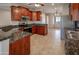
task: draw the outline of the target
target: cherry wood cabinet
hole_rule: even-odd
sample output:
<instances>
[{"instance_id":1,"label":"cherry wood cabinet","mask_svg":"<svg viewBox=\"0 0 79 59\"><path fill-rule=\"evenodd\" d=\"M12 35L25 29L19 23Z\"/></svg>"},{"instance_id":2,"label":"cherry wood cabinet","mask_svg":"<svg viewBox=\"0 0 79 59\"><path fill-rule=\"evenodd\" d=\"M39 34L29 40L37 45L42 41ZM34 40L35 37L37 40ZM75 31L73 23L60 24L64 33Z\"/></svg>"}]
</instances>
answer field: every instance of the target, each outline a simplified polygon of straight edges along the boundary
<instances>
[{"instance_id":1,"label":"cherry wood cabinet","mask_svg":"<svg viewBox=\"0 0 79 59\"><path fill-rule=\"evenodd\" d=\"M40 21L41 19L41 12L39 11L32 11L32 21Z\"/></svg>"},{"instance_id":2,"label":"cherry wood cabinet","mask_svg":"<svg viewBox=\"0 0 79 59\"><path fill-rule=\"evenodd\" d=\"M29 16L28 13L29 13L29 9L25 8L26 7L21 7L21 15L24 16Z\"/></svg>"},{"instance_id":3,"label":"cherry wood cabinet","mask_svg":"<svg viewBox=\"0 0 79 59\"><path fill-rule=\"evenodd\" d=\"M71 3L69 7L70 8L69 11L72 21L79 21L79 3Z\"/></svg>"},{"instance_id":4,"label":"cherry wood cabinet","mask_svg":"<svg viewBox=\"0 0 79 59\"><path fill-rule=\"evenodd\" d=\"M31 22L32 20L32 11L29 11L29 18Z\"/></svg>"},{"instance_id":5,"label":"cherry wood cabinet","mask_svg":"<svg viewBox=\"0 0 79 59\"><path fill-rule=\"evenodd\" d=\"M11 6L11 17L12 21L21 21L21 17L24 16L25 16L29 17L30 21L40 21L41 19L41 12L39 11L30 11L28 8L20 6Z\"/></svg>"},{"instance_id":6,"label":"cherry wood cabinet","mask_svg":"<svg viewBox=\"0 0 79 59\"><path fill-rule=\"evenodd\" d=\"M32 12L32 21L37 21L37 12L33 11Z\"/></svg>"},{"instance_id":7,"label":"cherry wood cabinet","mask_svg":"<svg viewBox=\"0 0 79 59\"><path fill-rule=\"evenodd\" d=\"M37 30L37 26L33 25L35 26L32 26L32 34L36 34Z\"/></svg>"},{"instance_id":8,"label":"cherry wood cabinet","mask_svg":"<svg viewBox=\"0 0 79 59\"><path fill-rule=\"evenodd\" d=\"M41 19L41 12L39 11L37 11L37 21L40 21Z\"/></svg>"},{"instance_id":9,"label":"cherry wood cabinet","mask_svg":"<svg viewBox=\"0 0 79 59\"><path fill-rule=\"evenodd\" d=\"M20 41L20 40L16 41L14 43L10 43L9 50L9 54L12 55L16 55L14 54L18 55L20 52L19 53L20 45L19 47Z\"/></svg>"},{"instance_id":10,"label":"cherry wood cabinet","mask_svg":"<svg viewBox=\"0 0 79 59\"><path fill-rule=\"evenodd\" d=\"M44 35L48 34L47 33L47 26L38 26L37 29L37 34Z\"/></svg>"},{"instance_id":11,"label":"cherry wood cabinet","mask_svg":"<svg viewBox=\"0 0 79 59\"><path fill-rule=\"evenodd\" d=\"M26 8L21 6L11 6L11 17L12 21L20 21L22 16L28 16L29 18L29 13L28 15L29 9Z\"/></svg>"},{"instance_id":12,"label":"cherry wood cabinet","mask_svg":"<svg viewBox=\"0 0 79 59\"><path fill-rule=\"evenodd\" d=\"M15 7L17 6L11 6L11 17L12 21L20 21L21 19L21 7L19 6Z\"/></svg>"},{"instance_id":13,"label":"cherry wood cabinet","mask_svg":"<svg viewBox=\"0 0 79 59\"><path fill-rule=\"evenodd\" d=\"M30 35L26 36L21 39L14 41L16 42L10 43L9 50L9 54L12 55L29 55L30 53L30 36L28 36Z\"/></svg>"},{"instance_id":14,"label":"cherry wood cabinet","mask_svg":"<svg viewBox=\"0 0 79 59\"><path fill-rule=\"evenodd\" d=\"M47 26L46 25L44 26L34 26L36 25L32 26L32 33L34 34L45 35L48 33Z\"/></svg>"}]
</instances>

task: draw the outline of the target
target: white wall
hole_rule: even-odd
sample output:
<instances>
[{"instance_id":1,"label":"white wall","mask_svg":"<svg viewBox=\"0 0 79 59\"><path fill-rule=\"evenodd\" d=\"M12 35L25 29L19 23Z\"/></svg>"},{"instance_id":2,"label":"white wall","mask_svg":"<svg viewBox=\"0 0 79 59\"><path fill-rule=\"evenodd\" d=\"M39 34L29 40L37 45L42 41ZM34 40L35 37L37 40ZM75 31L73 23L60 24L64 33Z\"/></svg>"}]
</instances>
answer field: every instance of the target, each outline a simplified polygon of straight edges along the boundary
<instances>
[{"instance_id":1,"label":"white wall","mask_svg":"<svg viewBox=\"0 0 79 59\"><path fill-rule=\"evenodd\" d=\"M5 10L0 10L0 26L12 24L10 23L11 17L10 16L10 12Z\"/></svg>"},{"instance_id":2,"label":"white wall","mask_svg":"<svg viewBox=\"0 0 79 59\"><path fill-rule=\"evenodd\" d=\"M18 21L11 21L11 11L9 10L4 10L0 9L0 26L4 26L11 25L11 24L15 25L19 23Z\"/></svg>"},{"instance_id":3,"label":"white wall","mask_svg":"<svg viewBox=\"0 0 79 59\"><path fill-rule=\"evenodd\" d=\"M42 13L41 17L41 21L42 23L46 23L46 17L45 13Z\"/></svg>"},{"instance_id":4,"label":"white wall","mask_svg":"<svg viewBox=\"0 0 79 59\"><path fill-rule=\"evenodd\" d=\"M49 27L53 27L54 25L54 15L53 14L49 14Z\"/></svg>"},{"instance_id":5,"label":"white wall","mask_svg":"<svg viewBox=\"0 0 79 59\"><path fill-rule=\"evenodd\" d=\"M12 25L16 25L20 22L18 21L11 21L11 11L9 10L4 10L0 9L0 27L3 26ZM41 17L41 21L31 21L27 22L30 24L31 23L46 23L45 20L45 13L42 13Z\"/></svg>"},{"instance_id":6,"label":"white wall","mask_svg":"<svg viewBox=\"0 0 79 59\"><path fill-rule=\"evenodd\" d=\"M62 24L64 28L69 28L73 27L73 20L72 22L69 16L70 15L65 15L67 16L63 16L61 17L62 21Z\"/></svg>"},{"instance_id":7,"label":"white wall","mask_svg":"<svg viewBox=\"0 0 79 59\"><path fill-rule=\"evenodd\" d=\"M1 49L2 45L1 47L2 44L0 42L0 53L1 51ZM0 54L1 56L1 53Z\"/></svg>"},{"instance_id":8,"label":"white wall","mask_svg":"<svg viewBox=\"0 0 79 59\"><path fill-rule=\"evenodd\" d=\"M3 41L1 41L0 44L0 55L9 55L9 39Z\"/></svg>"},{"instance_id":9,"label":"white wall","mask_svg":"<svg viewBox=\"0 0 79 59\"><path fill-rule=\"evenodd\" d=\"M63 15L62 17L61 15L61 19L60 26L59 27L63 27L62 26L67 28L72 27L73 27L73 23L70 19L69 15ZM52 14L48 14L49 18L49 28L58 27L58 25L56 24L55 20L55 16ZM54 25L54 23L55 23L55 24Z\"/></svg>"}]
</instances>

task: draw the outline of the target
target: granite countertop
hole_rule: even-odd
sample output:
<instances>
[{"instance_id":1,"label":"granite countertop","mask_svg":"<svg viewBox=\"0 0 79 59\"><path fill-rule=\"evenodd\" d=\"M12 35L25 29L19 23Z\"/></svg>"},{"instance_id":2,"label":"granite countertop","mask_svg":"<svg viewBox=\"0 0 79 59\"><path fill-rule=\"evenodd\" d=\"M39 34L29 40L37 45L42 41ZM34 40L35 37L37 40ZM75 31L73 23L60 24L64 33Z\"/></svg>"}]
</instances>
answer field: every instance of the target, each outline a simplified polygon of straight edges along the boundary
<instances>
[{"instance_id":1,"label":"granite countertop","mask_svg":"<svg viewBox=\"0 0 79 59\"><path fill-rule=\"evenodd\" d=\"M16 35L14 33L18 31L18 28L21 26L18 25L10 25L8 26L0 27L0 41L6 40L6 39L14 37L12 35L12 34ZM48 24L44 24L40 23L38 24L34 23L32 24L26 24L25 26L28 30L28 28L32 28L33 25L38 26L44 26ZM18 35L18 37L16 36L18 38L20 38L24 36L25 35L31 35L33 33L25 32L19 32ZM9 28L10 27L11 28L10 29L7 30L7 28ZM13 26L11 27L10 26ZM6 29L6 30L5 31L5 29Z\"/></svg>"},{"instance_id":2,"label":"granite countertop","mask_svg":"<svg viewBox=\"0 0 79 59\"><path fill-rule=\"evenodd\" d=\"M65 29L65 33L68 40L70 39L71 40L79 40L79 31L75 31L74 29Z\"/></svg>"},{"instance_id":3,"label":"granite countertop","mask_svg":"<svg viewBox=\"0 0 79 59\"><path fill-rule=\"evenodd\" d=\"M32 35L32 33L26 32L20 31L22 32L18 32L12 33L12 37L10 41L10 43L15 42L13 41L19 40L25 36Z\"/></svg>"},{"instance_id":4,"label":"granite countertop","mask_svg":"<svg viewBox=\"0 0 79 59\"><path fill-rule=\"evenodd\" d=\"M44 26L48 24L42 24L44 23L34 24L36 23L32 24L32 25L39 26Z\"/></svg>"},{"instance_id":5,"label":"granite countertop","mask_svg":"<svg viewBox=\"0 0 79 59\"><path fill-rule=\"evenodd\" d=\"M9 31L5 32L1 30L0 31L0 41L6 40L7 39L11 37L11 34L17 30L17 28L15 28Z\"/></svg>"},{"instance_id":6,"label":"granite countertop","mask_svg":"<svg viewBox=\"0 0 79 59\"><path fill-rule=\"evenodd\" d=\"M10 41L13 41L13 39L16 39L16 38L19 39L25 36L25 35L31 35L31 33L28 32L23 32L22 30L21 32L18 32L18 28L15 28L11 30L6 32L0 30L0 41L3 41L9 38L11 39ZM14 35L15 35L15 38ZM17 33L18 32L18 33ZM18 36L17 36L18 35Z\"/></svg>"}]
</instances>

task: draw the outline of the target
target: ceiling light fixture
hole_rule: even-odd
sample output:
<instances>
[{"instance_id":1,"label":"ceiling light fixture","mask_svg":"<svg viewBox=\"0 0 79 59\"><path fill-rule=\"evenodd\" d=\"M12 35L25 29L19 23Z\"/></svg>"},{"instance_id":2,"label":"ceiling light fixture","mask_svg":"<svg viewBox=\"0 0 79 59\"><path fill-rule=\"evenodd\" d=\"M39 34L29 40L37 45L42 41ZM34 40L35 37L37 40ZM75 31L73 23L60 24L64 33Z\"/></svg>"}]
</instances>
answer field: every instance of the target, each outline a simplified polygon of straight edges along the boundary
<instances>
[{"instance_id":1,"label":"ceiling light fixture","mask_svg":"<svg viewBox=\"0 0 79 59\"><path fill-rule=\"evenodd\" d=\"M42 5L40 4L35 4L35 7L40 7Z\"/></svg>"}]
</instances>

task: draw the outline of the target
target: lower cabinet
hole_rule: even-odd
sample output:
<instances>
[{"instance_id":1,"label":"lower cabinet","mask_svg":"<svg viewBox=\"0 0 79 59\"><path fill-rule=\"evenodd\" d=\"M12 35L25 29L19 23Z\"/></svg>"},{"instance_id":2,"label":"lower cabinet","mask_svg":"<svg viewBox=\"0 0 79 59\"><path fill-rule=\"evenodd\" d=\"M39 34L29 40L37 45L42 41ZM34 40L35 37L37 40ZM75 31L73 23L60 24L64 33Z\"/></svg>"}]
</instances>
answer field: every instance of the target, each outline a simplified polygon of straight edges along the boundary
<instances>
[{"instance_id":1,"label":"lower cabinet","mask_svg":"<svg viewBox=\"0 0 79 59\"><path fill-rule=\"evenodd\" d=\"M37 34L44 35L48 34L47 33L47 26L40 26L38 27L37 28Z\"/></svg>"},{"instance_id":2,"label":"lower cabinet","mask_svg":"<svg viewBox=\"0 0 79 59\"><path fill-rule=\"evenodd\" d=\"M21 39L19 39L14 42L9 44L10 45L9 48L9 55L29 55L30 53L30 36L26 36Z\"/></svg>"},{"instance_id":3,"label":"lower cabinet","mask_svg":"<svg viewBox=\"0 0 79 59\"><path fill-rule=\"evenodd\" d=\"M35 26L35 24L32 28L32 33L34 34L45 35L48 33L47 26Z\"/></svg>"},{"instance_id":4,"label":"lower cabinet","mask_svg":"<svg viewBox=\"0 0 79 59\"><path fill-rule=\"evenodd\" d=\"M32 34L36 34L37 26L32 26Z\"/></svg>"}]
</instances>

